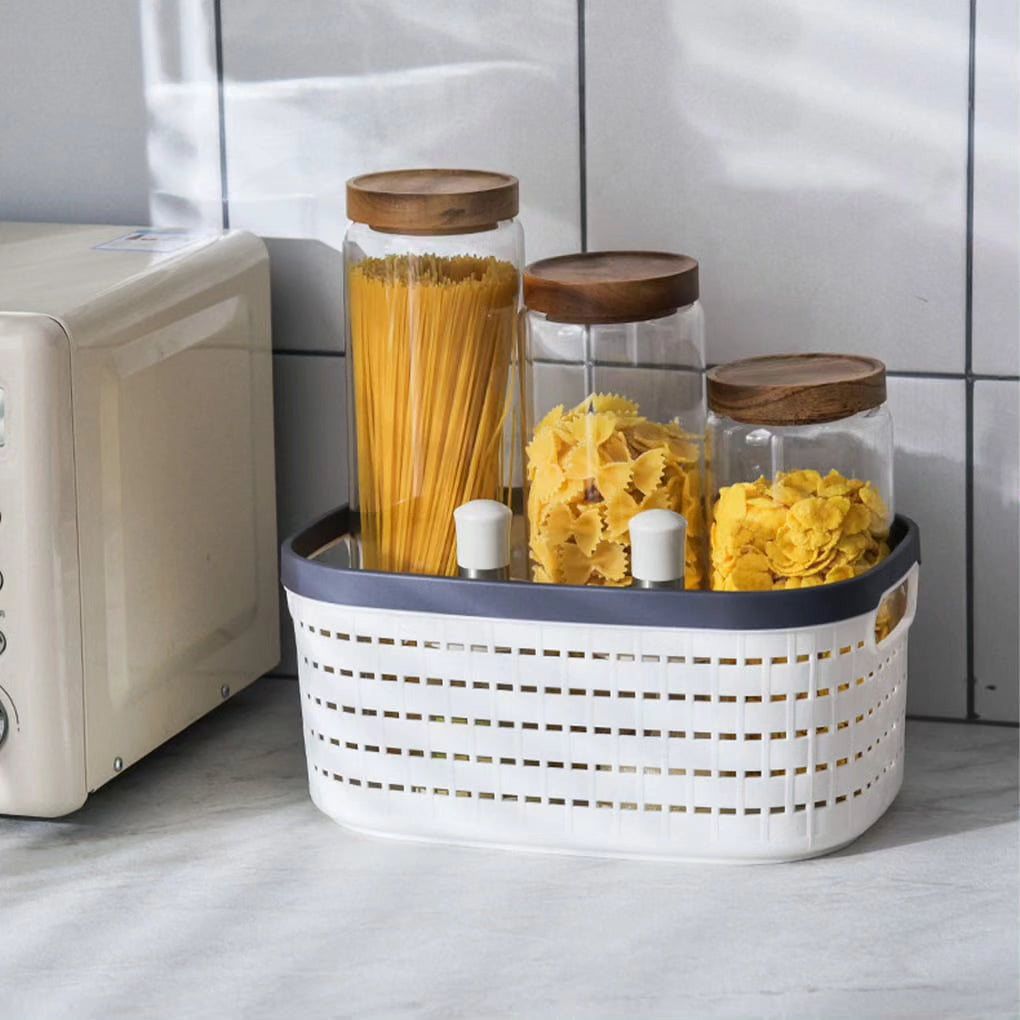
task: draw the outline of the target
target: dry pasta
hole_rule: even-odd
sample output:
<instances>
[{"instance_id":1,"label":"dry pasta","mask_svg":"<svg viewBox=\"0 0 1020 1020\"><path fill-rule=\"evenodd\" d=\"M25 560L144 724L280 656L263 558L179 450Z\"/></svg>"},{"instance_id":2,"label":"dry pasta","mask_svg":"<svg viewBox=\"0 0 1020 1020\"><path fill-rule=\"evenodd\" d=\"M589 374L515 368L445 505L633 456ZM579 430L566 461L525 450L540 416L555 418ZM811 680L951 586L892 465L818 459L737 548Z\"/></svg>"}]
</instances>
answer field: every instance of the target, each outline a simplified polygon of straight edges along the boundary
<instances>
[{"instance_id":1,"label":"dry pasta","mask_svg":"<svg viewBox=\"0 0 1020 1020\"><path fill-rule=\"evenodd\" d=\"M511 395L508 386L513 359L518 288L517 269L506 261L468 256L447 258L429 254L367 258L351 267L348 280L355 405L362 560L368 569L452 576L457 571L453 509L475 498L503 499L503 427Z\"/></svg>"},{"instance_id":2,"label":"dry pasta","mask_svg":"<svg viewBox=\"0 0 1020 1020\"><path fill-rule=\"evenodd\" d=\"M634 514L647 509L670 509L682 513L688 523L685 565L685 588L700 589L704 575L703 557L704 526L701 499L701 443L674 423L658 424L640 416L637 404L616 395L592 394L570 411L555 407L537 424L527 451L529 545L535 582L622 587L631 585L629 523Z\"/></svg>"}]
</instances>

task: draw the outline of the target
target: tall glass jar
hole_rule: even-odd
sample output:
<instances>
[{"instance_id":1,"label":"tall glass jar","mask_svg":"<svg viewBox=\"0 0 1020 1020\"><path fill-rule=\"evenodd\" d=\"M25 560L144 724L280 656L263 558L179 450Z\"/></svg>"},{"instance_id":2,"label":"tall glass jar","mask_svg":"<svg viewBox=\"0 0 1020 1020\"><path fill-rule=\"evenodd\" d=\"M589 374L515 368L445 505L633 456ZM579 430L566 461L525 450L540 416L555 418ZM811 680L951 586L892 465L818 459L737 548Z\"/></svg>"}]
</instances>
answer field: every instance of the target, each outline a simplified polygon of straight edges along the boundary
<instances>
[{"instance_id":1,"label":"tall glass jar","mask_svg":"<svg viewBox=\"0 0 1020 1020\"><path fill-rule=\"evenodd\" d=\"M809 354L750 358L713 368L708 374L708 490L711 518L712 589L729 591L801 588L854 578L885 558L893 509L893 427L886 401L885 366L877 359L847 355Z\"/></svg>"},{"instance_id":2,"label":"tall glass jar","mask_svg":"<svg viewBox=\"0 0 1020 1020\"><path fill-rule=\"evenodd\" d=\"M698 263L690 257L668 253L620 251L572 254L536 262L525 268L524 285L526 333L526 511L532 580L540 582L618 586L631 585L629 522L642 509L669 509L688 519L684 586L699 589L705 576L705 535L702 494L704 411L704 320L699 300Z\"/></svg>"},{"instance_id":3,"label":"tall glass jar","mask_svg":"<svg viewBox=\"0 0 1020 1020\"><path fill-rule=\"evenodd\" d=\"M453 576L456 572L454 508L475 498L509 501L513 452L505 438L519 418L517 332L523 239L518 221L518 181L509 175L470 170L406 170L357 176L347 183L347 216L353 221L345 240L351 506L357 522L354 560L367 569Z\"/></svg>"}]
</instances>

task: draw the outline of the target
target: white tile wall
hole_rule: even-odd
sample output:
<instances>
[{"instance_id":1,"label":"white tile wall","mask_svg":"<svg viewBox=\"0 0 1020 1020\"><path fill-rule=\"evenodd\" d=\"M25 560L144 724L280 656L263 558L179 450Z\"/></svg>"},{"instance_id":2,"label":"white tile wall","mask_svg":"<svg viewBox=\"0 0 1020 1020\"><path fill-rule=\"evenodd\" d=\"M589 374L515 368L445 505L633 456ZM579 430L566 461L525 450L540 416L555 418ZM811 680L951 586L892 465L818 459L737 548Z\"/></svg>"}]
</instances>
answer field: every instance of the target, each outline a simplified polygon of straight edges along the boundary
<instances>
[{"instance_id":1,"label":"white tile wall","mask_svg":"<svg viewBox=\"0 0 1020 1020\"><path fill-rule=\"evenodd\" d=\"M724 361L760 352L851 350L880 356L894 369L959 372L963 370L969 28L967 4L954 0L861 0L848 4L798 0L734 0L718 4L694 0L645 0L637 5L590 2L587 8L587 150L590 248L647 247L681 251L700 259L710 361Z\"/></svg>"},{"instance_id":2,"label":"white tile wall","mask_svg":"<svg viewBox=\"0 0 1020 1020\"><path fill-rule=\"evenodd\" d=\"M1020 370L1020 258L1018 252L1020 213L1020 175L1017 168L1017 154L1020 149L1020 14L1017 3L1010 0L977 0L975 52L973 339L973 363L975 372L1016 375Z\"/></svg>"},{"instance_id":3,"label":"white tile wall","mask_svg":"<svg viewBox=\"0 0 1020 1020\"><path fill-rule=\"evenodd\" d=\"M339 248L345 229L345 180L358 173L405 166L464 166L508 172L520 177L527 257L534 258L577 247L580 241L578 152L577 19L575 0L521 0L512 4L467 4L454 0L414 4L398 0L295 0L283 6L273 0L224 4L223 21L228 182L232 224L272 235L317 238Z\"/></svg>"},{"instance_id":4,"label":"white tile wall","mask_svg":"<svg viewBox=\"0 0 1020 1020\"><path fill-rule=\"evenodd\" d=\"M148 215L149 191L147 144L147 108L139 6L112 0L84 4L65 2L4 4L0 37L0 206L4 219L79 222L146 223Z\"/></svg>"},{"instance_id":5,"label":"white tile wall","mask_svg":"<svg viewBox=\"0 0 1020 1020\"><path fill-rule=\"evenodd\" d=\"M895 501L897 510L916 520L920 529L922 558L917 616L910 633L909 653L908 712L959 718L966 716L967 701L966 608L966 501L965 468L966 444L965 381L919 378L895 378L888 380L888 402L893 417L896 449L895 468Z\"/></svg>"},{"instance_id":6,"label":"white tile wall","mask_svg":"<svg viewBox=\"0 0 1020 1020\"><path fill-rule=\"evenodd\" d=\"M1020 528L1020 481L1017 462L1020 457L1020 395L1015 382L979 381L975 384L974 407L974 527L975 537L974 560L975 586L974 619L975 673L975 709L980 718L1017 722L1020 705L1020 654L1017 637L1020 580L1017 569Z\"/></svg>"},{"instance_id":7,"label":"white tile wall","mask_svg":"<svg viewBox=\"0 0 1020 1020\"><path fill-rule=\"evenodd\" d=\"M268 236L273 279L279 514L281 536L346 498L340 243L345 228L344 181L353 173L396 166L456 164L505 169L520 176L528 258L577 249L581 241L579 170L586 167L589 247L664 247L700 258L712 361L766 350L848 349L874 352L898 371L960 374L959 379L900 377L889 382L898 440L898 506L922 525L922 600L911 643L910 711L961 718L967 708L965 285L969 14L967 0L860 0L850 5L806 0L641 0L632 4L585 0L587 145L579 144L577 0L470 5L451 0L296 0L285 7L267 0L222 2L227 184L230 222ZM218 225L222 211L214 0L52 1L11 5L0 34L0 218ZM1017 10L1012 0L976 0L972 368L978 373L1017 376ZM975 705L980 717L1017 718L1017 381L974 383Z\"/></svg>"},{"instance_id":8,"label":"white tile wall","mask_svg":"<svg viewBox=\"0 0 1020 1020\"><path fill-rule=\"evenodd\" d=\"M274 358L274 396L276 439L276 473L278 530L281 539L347 500L347 465L345 357L335 355L299 355L277 354ZM296 675L292 625L281 595L281 672Z\"/></svg>"},{"instance_id":9,"label":"white tile wall","mask_svg":"<svg viewBox=\"0 0 1020 1020\"><path fill-rule=\"evenodd\" d=\"M281 238L266 238L271 267L273 344L277 350L342 352L344 347L343 278L342 256L339 250L316 240Z\"/></svg>"}]
</instances>

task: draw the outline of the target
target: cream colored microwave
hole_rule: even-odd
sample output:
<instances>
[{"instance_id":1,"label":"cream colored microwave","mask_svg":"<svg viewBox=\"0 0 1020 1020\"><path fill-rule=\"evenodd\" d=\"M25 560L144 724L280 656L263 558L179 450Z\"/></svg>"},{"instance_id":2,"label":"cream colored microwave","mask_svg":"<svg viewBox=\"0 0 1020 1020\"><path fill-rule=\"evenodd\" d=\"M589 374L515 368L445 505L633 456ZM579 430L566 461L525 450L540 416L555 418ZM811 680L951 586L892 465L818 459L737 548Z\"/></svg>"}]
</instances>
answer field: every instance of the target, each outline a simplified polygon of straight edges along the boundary
<instances>
[{"instance_id":1,"label":"cream colored microwave","mask_svg":"<svg viewBox=\"0 0 1020 1020\"><path fill-rule=\"evenodd\" d=\"M268 260L263 243L241 231L201 236L178 231L94 226L4 223L0 225L0 813L57 817L81 806L88 794L278 663L279 651Z\"/></svg>"}]
</instances>

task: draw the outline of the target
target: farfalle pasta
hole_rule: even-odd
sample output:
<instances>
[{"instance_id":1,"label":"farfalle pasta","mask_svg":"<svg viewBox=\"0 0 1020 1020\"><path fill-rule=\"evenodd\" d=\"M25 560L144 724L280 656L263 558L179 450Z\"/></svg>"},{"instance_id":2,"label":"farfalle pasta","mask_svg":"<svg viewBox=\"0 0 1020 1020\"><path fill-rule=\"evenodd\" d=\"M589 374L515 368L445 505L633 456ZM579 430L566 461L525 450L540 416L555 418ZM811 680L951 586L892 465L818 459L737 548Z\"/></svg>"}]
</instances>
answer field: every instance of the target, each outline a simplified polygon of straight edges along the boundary
<instances>
[{"instance_id":1,"label":"farfalle pasta","mask_svg":"<svg viewBox=\"0 0 1020 1020\"><path fill-rule=\"evenodd\" d=\"M870 482L845 477L833 469L824 477L810 469L778 474L771 484L763 477L752 483L739 483L723 487L714 505L710 533L712 591L758 591L803 588L852 579L877 565L888 555L889 513L879 493Z\"/></svg>"},{"instance_id":2,"label":"farfalle pasta","mask_svg":"<svg viewBox=\"0 0 1020 1020\"><path fill-rule=\"evenodd\" d=\"M616 395L593 394L569 411L558 405L537 424L527 451L529 545L535 582L626 587L631 584L629 526L634 515L646 509L667 508L683 514L688 523L684 587L701 588L705 573L703 559L704 522L701 498L701 451L698 439L684 432L677 423L659 424L640 416L638 404Z\"/></svg>"}]
</instances>

